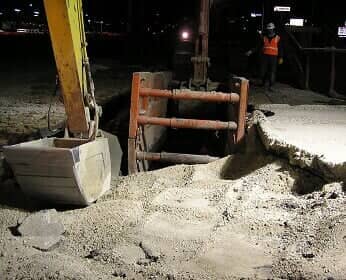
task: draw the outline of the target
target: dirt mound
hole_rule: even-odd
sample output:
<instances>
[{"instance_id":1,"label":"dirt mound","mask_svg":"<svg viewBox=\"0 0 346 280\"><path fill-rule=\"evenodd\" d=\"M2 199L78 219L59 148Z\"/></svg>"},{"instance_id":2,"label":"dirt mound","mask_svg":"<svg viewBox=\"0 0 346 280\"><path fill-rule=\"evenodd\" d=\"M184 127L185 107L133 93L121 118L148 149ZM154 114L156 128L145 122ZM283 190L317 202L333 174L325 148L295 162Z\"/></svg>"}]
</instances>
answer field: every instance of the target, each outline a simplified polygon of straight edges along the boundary
<instances>
[{"instance_id":1,"label":"dirt mound","mask_svg":"<svg viewBox=\"0 0 346 280\"><path fill-rule=\"evenodd\" d=\"M242 156L234 155L207 165L169 167L161 170L120 178L112 183L112 189L96 204L86 208L58 212L66 230L63 239L57 248L49 252L42 252L31 247L18 236L13 236L9 228L17 226L17 220L29 215L27 210L16 210L13 206L0 209L0 262L0 274L9 279L21 277L51 279L112 279L116 277L130 279L258 279L279 278L304 279L343 278L346 260L345 226L346 212L345 197L341 183L326 184L322 179L291 165L286 161L267 154L260 149Z\"/></svg>"}]
</instances>

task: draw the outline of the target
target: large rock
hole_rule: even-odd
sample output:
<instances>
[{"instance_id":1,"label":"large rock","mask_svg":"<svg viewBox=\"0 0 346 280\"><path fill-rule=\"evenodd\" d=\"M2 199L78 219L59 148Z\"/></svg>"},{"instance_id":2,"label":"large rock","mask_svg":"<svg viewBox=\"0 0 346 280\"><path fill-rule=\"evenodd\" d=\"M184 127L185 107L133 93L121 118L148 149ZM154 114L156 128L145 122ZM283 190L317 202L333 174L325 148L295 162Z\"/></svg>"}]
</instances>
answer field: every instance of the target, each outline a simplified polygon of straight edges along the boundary
<instances>
[{"instance_id":1,"label":"large rock","mask_svg":"<svg viewBox=\"0 0 346 280\"><path fill-rule=\"evenodd\" d=\"M64 225L60 222L57 211L54 209L49 210L43 210L35 213L25 218L20 224L18 228L18 233L25 238L25 242L36 248L41 250L48 251L61 240L61 236L65 231Z\"/></svg>"}]
</instances>

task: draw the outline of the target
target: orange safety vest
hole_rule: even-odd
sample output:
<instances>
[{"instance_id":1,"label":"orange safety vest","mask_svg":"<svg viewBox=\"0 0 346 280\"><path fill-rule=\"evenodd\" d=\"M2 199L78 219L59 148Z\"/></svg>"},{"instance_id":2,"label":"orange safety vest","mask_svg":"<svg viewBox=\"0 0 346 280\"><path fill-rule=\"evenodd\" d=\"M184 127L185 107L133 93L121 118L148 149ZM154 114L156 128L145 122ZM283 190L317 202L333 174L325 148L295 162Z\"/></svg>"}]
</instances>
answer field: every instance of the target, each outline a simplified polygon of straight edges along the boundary
<instances>
[{"instance_id":1,"label":"orange safety vest","mask_svg":"<svg viewBox=\"0 0 346 280\"><path fill-rule=\"evenodd\" d=\"M264 42L263 47L263 52L265 55L278 56L279 53L278 44L280 40L280 38L277 34L275 37L270 40L269 39L268 37L264 36L263 38Z\"/></svg>"}]
</instances>

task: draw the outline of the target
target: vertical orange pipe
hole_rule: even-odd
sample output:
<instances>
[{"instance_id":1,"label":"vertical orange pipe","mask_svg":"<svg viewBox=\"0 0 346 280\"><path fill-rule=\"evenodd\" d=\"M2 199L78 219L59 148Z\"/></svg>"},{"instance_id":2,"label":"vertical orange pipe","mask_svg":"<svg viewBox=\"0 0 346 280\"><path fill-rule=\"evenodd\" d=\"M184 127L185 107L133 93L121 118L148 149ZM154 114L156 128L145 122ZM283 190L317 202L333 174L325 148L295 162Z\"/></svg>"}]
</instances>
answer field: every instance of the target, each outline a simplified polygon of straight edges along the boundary
<instances>
[{"instance_id":1,"label":"vertical orange pipe","mask_svg":"<svg viewBox=\"0 0 346 280\"><path fill-rule=\"evenodd\" d=\"M137 172L136 149L136 138L138 125L139 105L139 95L141 78L140 73L134 73L133 76L132 83L131 100L130 119L129 128L128 151L128 170L129 174L133 174Z\"/></svg>"},{"instance_id":2,"label":"vertical orange pipe","mask_svg":"<svg viewBox=\"0 0 346 280\"><path fill-rule=\"evenodd\" d=\"M240 91L240 97L238 113L238 122L236 138L236 143L239 144L244 140L245 132L246 119L247 107L248 97L249 83L247 79L242 78L241 80Z\"/></svg>"}]
</instances>

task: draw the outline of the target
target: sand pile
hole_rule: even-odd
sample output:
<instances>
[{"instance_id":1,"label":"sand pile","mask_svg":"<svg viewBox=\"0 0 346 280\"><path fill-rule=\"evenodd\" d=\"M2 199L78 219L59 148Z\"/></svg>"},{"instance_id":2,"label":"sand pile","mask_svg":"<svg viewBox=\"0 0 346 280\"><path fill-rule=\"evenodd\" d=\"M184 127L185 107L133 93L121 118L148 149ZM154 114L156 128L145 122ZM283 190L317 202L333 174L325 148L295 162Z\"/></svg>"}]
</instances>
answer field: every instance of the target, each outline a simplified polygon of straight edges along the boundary
<instances>
[{"instance_id":1,"label":"sand pile","mask_svg":"<svg viewBox=\"0 0 346 280\"><path fill-rule=\"evenodd\" d=\"M81 279L268 279L276 278L289 279L343 279L346 266L346 201L342 184L337 182L328 184L322 179L291 165L287 161L274 157L259 149L244 156L231 156L207 165L178 166L122 178L112 182L112 189L98 203L83 209L58 211L66 231L59 245L49 252L42 252L24 243L22 236L16 236L14 228L21 219L31 213L17 205L20 210L2 204L0 212L0 274L6 279ZM2 187L0 191L20 198L20 194ZM35 210L35 205L26 200L25 206Z\"/></svg>"}]
</instances>

